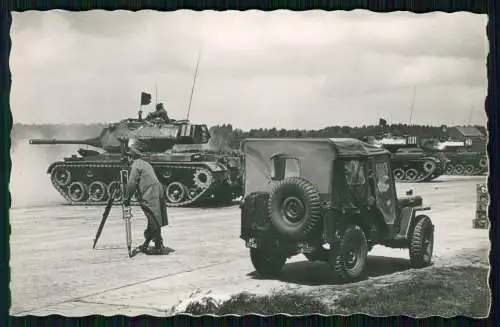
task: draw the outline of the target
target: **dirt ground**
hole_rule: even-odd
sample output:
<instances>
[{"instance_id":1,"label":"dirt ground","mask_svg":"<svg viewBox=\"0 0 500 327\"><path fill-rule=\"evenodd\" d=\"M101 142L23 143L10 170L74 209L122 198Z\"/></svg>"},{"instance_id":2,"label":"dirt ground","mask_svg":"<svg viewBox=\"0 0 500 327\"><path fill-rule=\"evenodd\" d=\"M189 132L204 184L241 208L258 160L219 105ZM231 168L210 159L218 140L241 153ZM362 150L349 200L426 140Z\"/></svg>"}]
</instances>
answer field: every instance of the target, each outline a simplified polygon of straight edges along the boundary
<instances>
[{"instance_id":1,"label":"dirt ground","mask_svg":"<svg viewBox=\"0 0 500 327\"><path fill-rule=\"evenodd\" d=\"M163 230L165 245L176 250L167 256L147 256L140 254L130 260L127 255L124 226L119 209L113 207L96 249L92 250L92 244L104 207L73 207L62 205L11 209L11 314L16 316L57 314L69 316L78 316L95 314L112 315L118 314L131 315L146 314L160 316L171 314L172 306L180 310L191 300L206 296L222 298L244 291L264 294L276 289L291 289L310 292L319 292L333 283L327 264L307 262L301 255L289 259L279 280L257 280L243 241L239 239L240 213L237 204L231 207L206 209L169 208L170 225ZM407 189L414 189L414 194L423 196L424 204L433 207L429 213L436 227L434 265L470 265L479 262L486 263L490 244L487 229L472 229L476 203L476 184L485 181L487 177L441 177L436 182L417 184L398 184L398 191L402 196ZM388 285L402 278L411 278L407 251L390 249L376 246L369 257L370 280L366 282ZM139 209L134 207L132 224L134 246L142 242L146 220Z\"/></svg>"}]
</instances>

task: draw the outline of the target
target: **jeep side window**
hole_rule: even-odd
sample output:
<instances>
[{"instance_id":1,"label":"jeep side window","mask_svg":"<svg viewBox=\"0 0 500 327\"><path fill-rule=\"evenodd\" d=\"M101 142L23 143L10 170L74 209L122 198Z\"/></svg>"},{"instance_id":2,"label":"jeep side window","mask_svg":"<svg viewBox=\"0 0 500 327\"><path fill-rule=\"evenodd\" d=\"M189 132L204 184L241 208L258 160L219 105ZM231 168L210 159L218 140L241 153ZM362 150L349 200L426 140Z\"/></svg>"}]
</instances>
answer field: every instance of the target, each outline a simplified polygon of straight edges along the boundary
<instances>
[{"instance_id":1,"label":"jeep side window","mask_svg":"<svg viewBox=\"0 0 500 327\"><path fill-rule=\"evenodd\" d=\"M297 158L283 157L276 156L278 157L273 158L273 167L274 171L272 173L272 180L282 180L289 177L300 177L300 162Z\"/></svg>"},{"instance_id":2,"label":"jeep side window","mask_svg":"<svg viewBox=\"0 0 500 327\"><path fill-rule=\"evenodd\" d=\"M365 179L365 173L362 165L359 160L348 160L350 161L346 161L344 167L345 167L345 171L346 181L348 185L361 185L365 184L366 180Z\"/></svg>"},{"instance_id":3,"label":"jeep side window","mask_svg":"<svg viewBox=\"0 0 500 327\"><path fill-rule=\"evenodd\" d=\"M377 182L376 184L379 192L384 193L390 188L390 184L389 171L387 163L383 162L385 163L376 163L376 168Z\"/></svg>"}]
</instances>

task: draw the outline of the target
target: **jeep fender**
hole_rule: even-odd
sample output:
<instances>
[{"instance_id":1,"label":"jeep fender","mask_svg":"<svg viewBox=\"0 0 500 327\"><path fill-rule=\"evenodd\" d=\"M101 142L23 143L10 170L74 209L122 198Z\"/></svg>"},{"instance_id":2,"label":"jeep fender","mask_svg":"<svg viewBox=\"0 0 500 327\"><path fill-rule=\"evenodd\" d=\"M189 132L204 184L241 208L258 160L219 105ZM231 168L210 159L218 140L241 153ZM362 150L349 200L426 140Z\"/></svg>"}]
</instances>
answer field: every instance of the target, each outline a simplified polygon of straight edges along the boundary
<instances>
[{"instance_id":1,"label":"jeep fender","mask_svg":"<svg viewBox=\"0 0 500 327\"><path fill-rule=\"evenodd\" d=\"M335 246L339 244L342 236L341 231L346 228L350 224L356 224L362 228L367 237L369 237L372 225L358 212L354 211L341 211L337 209L332 209L324 212L323 217L323 238L325 243L332 244Z\"/></svg>"},{"instance_id":2,"label":"jeep fender","mask_svg":"<svg viewBox=\"0 0 500 327\"><path fill-rule=\"evenodd\" d=\"M267 210L269 193L263 192L255 192L248 195L240 206L241 212L241 223L240 238L247 240L255 230L266 230L270 228L271 224L269 219Z\"/></svg>"},{"instance_id":3,"label":"jeep fender","mask_svg":"<svg viewBox=\"0 0 500 327\"><path fill-rule=\"evenodd\" d=\"M401 211L400 228L398 234L396 235L396 239L408 240L412 229L415 224L420 220L422 216L418 215L418 213L423 211L427 211L431 209L430 207L421 207L423 206L413 207L409 206L408 207L404 207Z\"/></svg>"}]
</instances>

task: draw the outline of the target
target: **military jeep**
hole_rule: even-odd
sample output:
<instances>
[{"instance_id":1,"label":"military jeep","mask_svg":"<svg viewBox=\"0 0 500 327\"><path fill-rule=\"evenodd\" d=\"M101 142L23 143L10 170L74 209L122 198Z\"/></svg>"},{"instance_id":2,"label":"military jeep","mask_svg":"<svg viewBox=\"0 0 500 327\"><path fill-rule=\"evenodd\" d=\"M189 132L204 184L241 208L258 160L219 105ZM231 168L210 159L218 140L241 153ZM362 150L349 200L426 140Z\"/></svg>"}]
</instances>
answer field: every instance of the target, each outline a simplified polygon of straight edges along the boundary
<instances>
[{"instance_id":1,"label":"military jeep","mask_svg":"<svg viewBox=\"0 0 500 327\"><path fill-rule=\"evenodd\" d=\"M243 139L241 149L244 154L244 196L241 206L241 236L250 250L251 261L258 274L268 276L278 273L290 257L303 253L308 260L328 262L339 279L350 282L364 278L367 255L374 245L408 249L411 265L416 268L428 266L432 257L434 238L434 226L430 218L421 212L431 209L422 205L422 198L407 191L405 198L398 198L391 166L391 154L387 151L356 139L344 138L260 139Z\"/></svg>"}]
</instances>

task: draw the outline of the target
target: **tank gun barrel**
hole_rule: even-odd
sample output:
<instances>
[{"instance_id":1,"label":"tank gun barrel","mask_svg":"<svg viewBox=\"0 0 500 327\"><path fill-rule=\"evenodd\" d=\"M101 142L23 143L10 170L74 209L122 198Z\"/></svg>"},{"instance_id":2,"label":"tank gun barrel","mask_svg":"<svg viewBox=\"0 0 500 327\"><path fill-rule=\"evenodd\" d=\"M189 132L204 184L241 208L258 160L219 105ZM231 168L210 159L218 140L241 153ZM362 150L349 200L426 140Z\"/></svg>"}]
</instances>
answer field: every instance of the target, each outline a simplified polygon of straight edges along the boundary
<instances>
[{"instance_id":1,"label":"tank gun barrel","mask_svg":"<svg viewBox=\"0 0 500 327\"><path fill-rule=\"evenodd\" d=\"M100 147L101 143L99 139L92 139L76 140L72 140L50 139L31 139L30 138L29 143L35 145L50 145L67 144L84 145L88 145L96 147Z\"/></svg>"}]
</instances>

